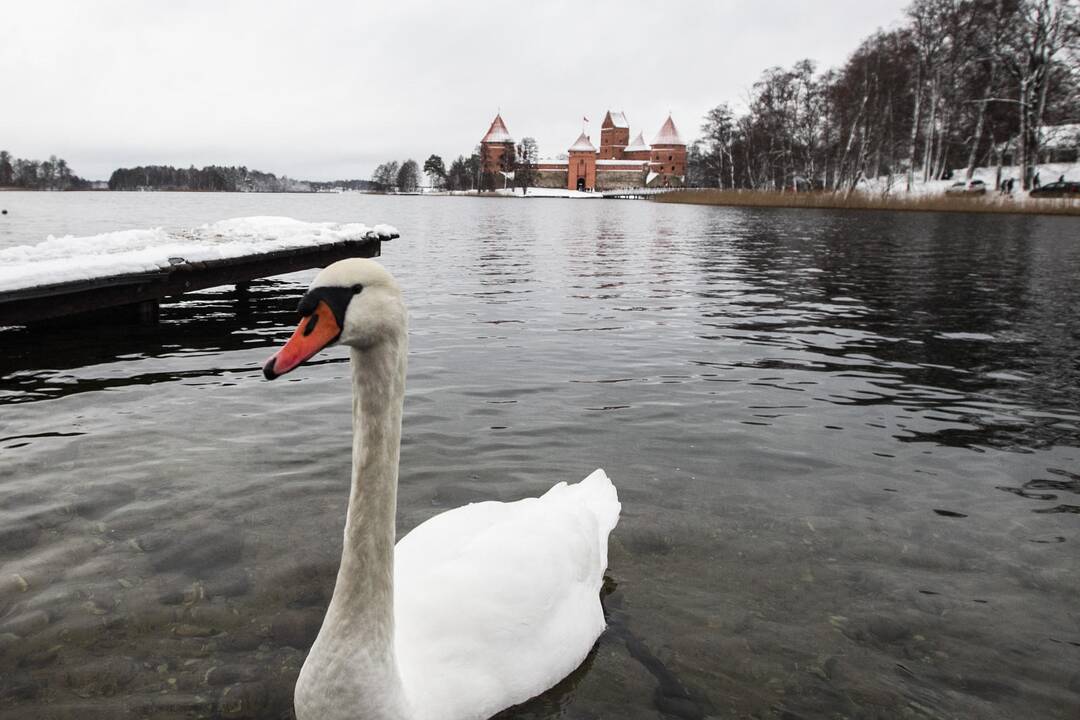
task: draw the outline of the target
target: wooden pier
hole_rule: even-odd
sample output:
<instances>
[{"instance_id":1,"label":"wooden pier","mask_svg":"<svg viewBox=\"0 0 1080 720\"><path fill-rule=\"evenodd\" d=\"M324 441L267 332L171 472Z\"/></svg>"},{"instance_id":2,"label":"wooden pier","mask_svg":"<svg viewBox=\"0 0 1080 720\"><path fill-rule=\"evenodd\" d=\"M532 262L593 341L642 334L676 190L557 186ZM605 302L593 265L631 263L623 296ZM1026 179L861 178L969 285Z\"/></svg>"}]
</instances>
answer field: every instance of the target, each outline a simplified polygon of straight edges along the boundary
<instances>
[{"instance_id":1,"label":"wooden pier","mask_svg":"<svg viewBox=\"0 0 1080 720\"><path fill-rule=\"evenodd\" d=\"M177 257L174 265L156 272L118 275L0 292L0 326L26 326L67 318L78 320L85 318L147 323L157 322L159 306L162 299L212 287L228 285L244 286L252 280L325 266L342 259L354 257L378 257L381 253L381 239L374 238L348 241L303 248L282 250L204 262L189 262Z\"/></svg>"}]
</instances>

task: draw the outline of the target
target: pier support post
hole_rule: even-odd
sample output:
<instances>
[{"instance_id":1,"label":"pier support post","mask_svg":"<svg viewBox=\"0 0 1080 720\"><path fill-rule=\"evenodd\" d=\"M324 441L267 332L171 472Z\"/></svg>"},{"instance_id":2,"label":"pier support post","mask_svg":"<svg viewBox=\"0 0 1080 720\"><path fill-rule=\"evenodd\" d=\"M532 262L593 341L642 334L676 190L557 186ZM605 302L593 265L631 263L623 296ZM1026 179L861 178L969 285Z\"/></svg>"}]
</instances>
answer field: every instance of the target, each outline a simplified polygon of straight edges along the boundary
<instances>
[{"instance_id":1,"label":"pier support post","mask_svg":"<svg viewBox=\"0 0 1080 720\"><path fill-rule=\"evenodd\" d=\"M160 302L156 299L152 299L137 303L132 306L137 322L142 325L157 325L160 319Z\"/></svg>"}]
</instances>

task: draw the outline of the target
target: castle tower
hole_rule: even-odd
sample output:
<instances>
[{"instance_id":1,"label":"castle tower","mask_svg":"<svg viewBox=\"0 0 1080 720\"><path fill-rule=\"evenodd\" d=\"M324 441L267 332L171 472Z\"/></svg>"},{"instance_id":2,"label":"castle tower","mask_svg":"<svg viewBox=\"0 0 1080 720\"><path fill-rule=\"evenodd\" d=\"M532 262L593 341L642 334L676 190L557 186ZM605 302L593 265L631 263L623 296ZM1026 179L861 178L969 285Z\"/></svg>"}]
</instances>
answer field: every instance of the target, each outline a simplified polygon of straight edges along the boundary
<instances>
[{"instance_id":1,"label":"castle tower","mask_svg":"<svg viewBox=\"0 0 1080 720\"><path fill-rule=\"evenodd\" d=\"M510 134L500 114L497 114L489 129L480 142L481 176L481 190L493 190L504 183L495 183L495 178L499 172L507 170L513 160L514 150L514 140Z\"/></svg>"},{"instance_id":2,"label":"castle tower","mask_svg":"<svg viewBox=\"0 0 1080 720\"><path fill-rule=\"evenodd\" d=\"M643 140L643 133L640 132L631 143L624 148L623 155L624 159L631 160L651 161L651 147Z\"/></svg>"},{"instance_id":3,"label":"castle tower","mask_svg":"<svg viewBox=\"0 0 1080 720\"><path fill-rule=\"evenodd\" d=\"M651 144L650 170L658 176L651 185L668 186L681 185L685 179L687 151L686 144L681 138L670 114Z\"/></svg>"},{"instance_id":4,"label":"castle tower","mask_svg":"<svg viewBox=\"0 0 1080 720\"><path fill-rule=\"evenodd\" d=\"M623 112L612 112L608 110L604 118L601 127L601 142L599 154L599 159L623 159L623 151L629 142L629 125Z\"/></svg>"},{"instance_id":5,"label":"castle tower","mask_svg":"<svg viewBox=\"0 0 1080 720\"><path fill-rule=\"evenodd\" d=\"M597 150L583 131L578 139L568 150L569 157L568 161L567 186L568 190L594 190L596 186L596 170Z\"/></svg>"}]
</instances>

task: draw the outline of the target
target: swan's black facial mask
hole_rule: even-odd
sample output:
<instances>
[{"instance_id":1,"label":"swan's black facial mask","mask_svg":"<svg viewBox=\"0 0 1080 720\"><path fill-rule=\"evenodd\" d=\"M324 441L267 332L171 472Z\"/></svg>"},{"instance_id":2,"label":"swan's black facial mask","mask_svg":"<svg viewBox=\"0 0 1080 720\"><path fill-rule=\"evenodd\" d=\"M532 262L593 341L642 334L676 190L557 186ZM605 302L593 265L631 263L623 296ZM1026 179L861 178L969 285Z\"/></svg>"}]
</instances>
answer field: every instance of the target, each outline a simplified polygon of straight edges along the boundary
<instances>
[{"instance_id":1,"label":"swan's black facial mask","mask_svg":"<svg viewBox=\"0 0 1080 720\"><path fill-rule=\"evenodd\" d=\"M298 312L304 317L313 316L320 301L325 302L333 314L340 329L344 327L346 310L353 296L362 290L362 286L344 287L337 286L333 287L325 286L311 289L302 297L298 306Z\"/></svg>"},{"instance_id":2,"label":"swan's black facial mask","mask_svg":"<svg viewBox=\"0 0 1080 720\"><path fill-rule=\"evenodd\" d=\"M360 285L349 287L319 287L311 289L301 300L298 309L302 316L300 323L286 344L268 360L263 369L266 379L273 379L290 371L312 357L322 349L338 340L343 329L348 306L353 296L363 290Z\"/></svg>"}]
</instances>

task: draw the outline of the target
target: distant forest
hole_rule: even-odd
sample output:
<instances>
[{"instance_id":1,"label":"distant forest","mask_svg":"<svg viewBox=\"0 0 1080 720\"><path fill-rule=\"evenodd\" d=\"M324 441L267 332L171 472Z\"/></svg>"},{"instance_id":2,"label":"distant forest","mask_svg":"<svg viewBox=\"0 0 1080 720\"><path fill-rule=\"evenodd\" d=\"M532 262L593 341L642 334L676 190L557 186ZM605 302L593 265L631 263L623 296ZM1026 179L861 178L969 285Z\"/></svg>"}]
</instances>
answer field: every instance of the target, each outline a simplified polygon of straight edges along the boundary
<instances>
[{"instance_id":1,"label":"distant forest","mask_svg":"<svg viewBox=\"0 0 1080 720\"><path fill-rule=\"evenodd\" d=\"M1076 0L916 0L907 8L903 24L868 36L841 67L820 72L812 60L766 69L745 97L746 111L737 113L727 102L714 107L703 120L702 139L689 148L687 184L694 186L761 189L802 188L849 190L866 178L891 177L896 187L909 189L915 182L946 178L953 169L964 168L968 180L976 166L1001 166L1005 158L1015 158L1024 190L1031 186L1034 164L1039 162L1042 127L1080 122L1080 23Z\"/></svg>"},{"instance_id":2,"label":"distant forest","mask_svg":"<svg viewBox=\"0 0 1080 720\"><path fill-rule=\"evenodd\" d=\"M168 166L153 165L118 169L113 172L108 182L109 190L209 191L214 192L316 192L336 189L357 190L370 190L371 182L363 180L346 180L322 182L294 180L285 176L281 177L242 166L209 166L198 169L193 166L187 169Z\"/></svg>"},{"instance_id":3,"label":"distant forest","mask_svg":"<svg viewBox=\"0 0 1080 720\"><path fill-rule=\"evenodd\" d=\"M16 158L5 150L0 150L0 187L8 187L29 190L60 190L85 189L91 186L89 182L73 174L66 161L53 155L45 161Z\"/></svg>"}]
</instances>

